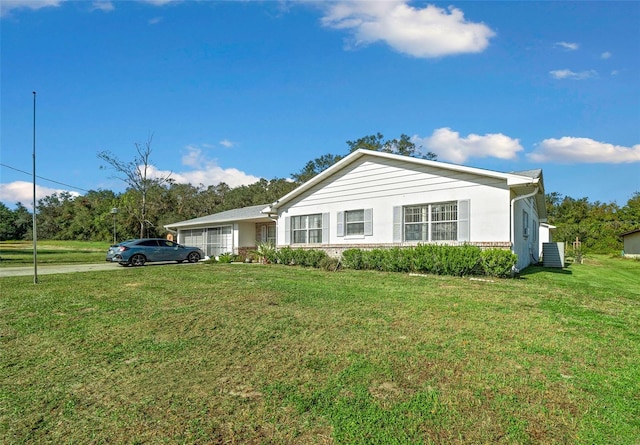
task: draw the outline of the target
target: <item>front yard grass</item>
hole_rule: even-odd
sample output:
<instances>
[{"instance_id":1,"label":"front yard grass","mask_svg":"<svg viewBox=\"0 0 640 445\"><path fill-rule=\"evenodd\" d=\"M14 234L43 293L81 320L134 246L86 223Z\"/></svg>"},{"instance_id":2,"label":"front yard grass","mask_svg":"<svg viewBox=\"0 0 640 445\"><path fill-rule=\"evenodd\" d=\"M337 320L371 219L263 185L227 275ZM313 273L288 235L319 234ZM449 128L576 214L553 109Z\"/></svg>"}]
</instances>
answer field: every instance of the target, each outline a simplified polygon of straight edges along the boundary
<instances>
[{"instance_id":1,"label":"front yard grass","mask_svg":"<svg viewBox=\"0 0 640 445\"><path fill-rule=\"evenodd\" d=\"M0 443L143 443L412 444L525 443L637 444L640 431L640 262L600 257L560 271L529 267L519 280L488 280L357 271L328 272L284 266L202 264L187 268L164 266L46 276L35 286L28 277L0 278L0 338L3 344L0 371Z\"/></svg>"}]
</instances>

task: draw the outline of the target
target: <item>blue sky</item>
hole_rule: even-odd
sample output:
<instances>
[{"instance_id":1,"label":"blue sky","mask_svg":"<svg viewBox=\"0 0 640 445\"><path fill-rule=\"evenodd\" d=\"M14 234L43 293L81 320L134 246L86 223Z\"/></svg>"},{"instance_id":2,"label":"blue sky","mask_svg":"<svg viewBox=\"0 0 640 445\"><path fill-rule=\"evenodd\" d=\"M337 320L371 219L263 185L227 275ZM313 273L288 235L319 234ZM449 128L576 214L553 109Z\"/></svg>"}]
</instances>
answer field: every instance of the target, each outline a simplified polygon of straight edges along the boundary
<instances>
[{"instance_id":1,"label":"blue sky","mask_svg":"<svg viewBox=\"0 0 640 445\"><path fill-rule=\"evenodd\" d=\"M318 156L348 153L347 141L379 132L391 139L407 133L419 147L436 153L441 161L506 172L542 167L547 192L624 205L640 185L640 2L426 2L394 0L382 1L113 1L3 0L1 4L1 157L0 200L11 207L18 201L30 207L32 196L33 94L36 90L36 161L38 178L38 198L57 191L124 190L124 184L102 168L96 153L106 149L124 161L133 160L136 142L144 142L153 134L152 159L156 172L171 172L175 181L209 185L224 182L234 187L261 179L288 178Z\"/></svg>"}]
</instances>

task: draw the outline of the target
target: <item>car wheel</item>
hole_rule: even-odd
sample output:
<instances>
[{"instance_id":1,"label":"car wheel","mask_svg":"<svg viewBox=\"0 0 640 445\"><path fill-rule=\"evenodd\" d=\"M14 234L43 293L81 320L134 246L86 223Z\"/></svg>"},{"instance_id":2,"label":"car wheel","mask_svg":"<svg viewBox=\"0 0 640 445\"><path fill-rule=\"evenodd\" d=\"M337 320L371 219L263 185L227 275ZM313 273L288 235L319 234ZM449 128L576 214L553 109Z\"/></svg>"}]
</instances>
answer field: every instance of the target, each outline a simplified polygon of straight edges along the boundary
<instances>
[{"instance_id":1,"label":"car wheel","mask_svg":"<svg viewBox=\"0 0 640 445\"><path fill-rule=\"evenodd\" d=\"M187 260L191 263L195 263L199 261L200 260L200 256L199 253L195 252L190 252L187 258Z\"/></svg>"},{"instance_id":2,"label":"car wheel","mask_svg":"<svg viewBox=\"0 0 640 445\"><path fill-rule=\"evenodd\" d=\"M146 263L146 258L141 254L136 254L132 256L130 260L130 264L134 266L142 266Z\"/></svg>"}]
</instances>

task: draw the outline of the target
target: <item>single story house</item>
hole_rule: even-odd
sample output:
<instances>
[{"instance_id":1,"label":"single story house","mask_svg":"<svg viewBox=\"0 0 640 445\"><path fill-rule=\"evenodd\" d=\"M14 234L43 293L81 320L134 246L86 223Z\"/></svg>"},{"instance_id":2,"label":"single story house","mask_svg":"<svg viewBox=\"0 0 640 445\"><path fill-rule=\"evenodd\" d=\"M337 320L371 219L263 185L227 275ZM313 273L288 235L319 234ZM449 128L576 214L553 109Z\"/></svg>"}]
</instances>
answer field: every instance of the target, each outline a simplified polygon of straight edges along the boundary
<instances>
[{"instance_id":1,"label":"single story house","mask_svg":"<svg viewBox=\"0 0 640 445\"><path fill-rule=\"evenodd\" d=\"M623 249L625 257L636 258L640 258L640 228L621 234L621 236L623 239Z\"/></svg>"},{"instance_id":2,"label":"single story house","mask_svg":"<svg viewBox=\"0 0 640 445\"><path fill-rule=\"evenodd\" d=\"M205 252L207 256L214 257L224 253L232 253L242 255L246 255L248 251L254 250L259 242L267 242L276 243L276 223L267 215L261 212L267 204L259 205L226 211L202 217L170 224L163 226L169 231L177 234L177 242L186 245L199 247Z\"/></svg>"},{"instance_id":3,"label":"single story house","mask_svg":"<svg viewBox=\"0 0 640 445\"><path fill-rule=\"evenodd\" d=\"M499 248L510 249L518 255L517 267L521 269L540 260L539 224L547 220L542 170L505 173L369 150L359 149L265 208L263 212L276 221L276 245L281 248L285 246L322 249L336 257L347 248L364 248L413 246L423 242L454 245L470 244L486 248Z\"/></svg>"},{"instance_id":4,"label":"single story house","mask_svg":"<svg viewBox=\"0 0 640 445\"><path fill-rule=\"evenodd\" d=\"M199 246L211 257L226 252L241 254L253 249L259 241L273 242L277 247L308 248L322 249L334 257L349 248L374 248L414 246L423 242L454 245L470 244L485 248L509 249L518 255L517 267L521 269L539 260L540 252L539 233L540 223L547 221L542 170L506 173L375 151L359 149L270 205L248 207L167 225L167 229L178 234L178 243Z\"/></svg>"}]
</instances>

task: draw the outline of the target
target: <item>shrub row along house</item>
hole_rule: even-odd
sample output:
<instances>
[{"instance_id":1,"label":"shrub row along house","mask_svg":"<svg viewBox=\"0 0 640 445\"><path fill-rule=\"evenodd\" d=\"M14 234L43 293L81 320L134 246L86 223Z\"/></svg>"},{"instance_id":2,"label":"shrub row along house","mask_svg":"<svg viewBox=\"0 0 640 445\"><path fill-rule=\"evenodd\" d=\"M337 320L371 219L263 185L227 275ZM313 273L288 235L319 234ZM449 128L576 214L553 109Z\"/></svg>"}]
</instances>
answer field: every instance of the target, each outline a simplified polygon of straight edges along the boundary
<instances>
[{"instance_id":1,"label":"shrub row along house","mask_svg":"<svg viewBox=\"0 0 640 445\"><path fill-rule=\"evenodd\" d=\"M229 252L241 255L256 248L258 242L271 242L279 248L285 247L322 249L332 256L339 256L344 249L357 248L363 249L412 246L431 243L454 245L470 244L485 248L509 249L518 256L517 268L521 269L538 260L540 253L539 232L541 223L547 221L542 170L505 173L374 151L359 149L273 203L229 211L167 225L166 229L176 233L180 243L201 247L210 257Z\"/></svg>"}]
</instances>

